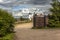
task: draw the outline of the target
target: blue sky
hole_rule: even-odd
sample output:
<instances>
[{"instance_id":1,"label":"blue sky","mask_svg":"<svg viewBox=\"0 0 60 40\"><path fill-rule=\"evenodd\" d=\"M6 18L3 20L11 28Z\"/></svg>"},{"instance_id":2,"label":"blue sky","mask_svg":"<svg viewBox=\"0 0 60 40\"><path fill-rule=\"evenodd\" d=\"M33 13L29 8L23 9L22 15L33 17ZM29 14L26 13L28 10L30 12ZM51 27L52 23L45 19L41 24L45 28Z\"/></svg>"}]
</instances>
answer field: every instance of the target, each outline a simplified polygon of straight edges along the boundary
<instances>
[{"instance_id":1,"label":"blue sky","mask_svg":"<svg viewBox=\"0 0 60 40\"><path fill-rule=\"evenodd\" d=\"M15 10L19 10L23 8L28 8L33 7L31 5L27 4L20 4L22 5L15 6L11 9Z\"/></svg>"}]
</instances>

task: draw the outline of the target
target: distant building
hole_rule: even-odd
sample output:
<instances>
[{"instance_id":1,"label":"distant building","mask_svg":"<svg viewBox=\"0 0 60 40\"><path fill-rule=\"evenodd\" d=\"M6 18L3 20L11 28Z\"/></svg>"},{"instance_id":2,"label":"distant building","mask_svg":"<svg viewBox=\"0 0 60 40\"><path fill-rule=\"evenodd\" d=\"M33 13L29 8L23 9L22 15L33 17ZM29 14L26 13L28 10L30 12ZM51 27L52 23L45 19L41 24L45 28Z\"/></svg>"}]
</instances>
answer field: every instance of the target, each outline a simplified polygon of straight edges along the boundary
<instances>
[{"instance_id":1,"label":"distant building","mask_svg":"<svg viewBox=\"0 0 60 40\"><path fill-rule=\"evenodd\" d=\"M38 8L24 8L18 11L13 12L13 14L12 14L14 18L18 18L22 17L23 18L27 18L31 20L32 19L34 14L38 14L36 15L43 14L44 16L44 13L48 13L43 10Z\"/></svg>"}]
</instances>

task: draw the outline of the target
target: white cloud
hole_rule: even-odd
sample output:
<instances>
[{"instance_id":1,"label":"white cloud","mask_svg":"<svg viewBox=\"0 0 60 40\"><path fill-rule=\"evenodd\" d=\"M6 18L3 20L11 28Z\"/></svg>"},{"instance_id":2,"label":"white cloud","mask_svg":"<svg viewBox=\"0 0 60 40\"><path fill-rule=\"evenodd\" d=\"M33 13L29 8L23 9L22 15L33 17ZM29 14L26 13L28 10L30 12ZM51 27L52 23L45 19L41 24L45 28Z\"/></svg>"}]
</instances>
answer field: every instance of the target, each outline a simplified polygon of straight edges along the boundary
<instances>
[{"instance_id":1,"label":"white cloud","mask_svg":"<svg viewBox=\"0 0 60 40\"><path fill-rule=\"evenodd\" d=\"M4 2L2 1L4 0L0 0L0 3Z\"/></svg>"},{"instance_id":2,"label":"white cloud","mask_svg":"<svg viewBox=\"0 0 60 40\"><path fill-rule=\"evenodd\" d=\"M22 4L31 4L32 7L45 7L45 3L49 4L46 2L48 1L42 0L0 0L0 5L5 7L7 8L5 9L10 8L13 6L14 8L14 6L18 6ZM43 6L39 5L41 4L39 3L44 4Z\"/></svg>"},{"instance_id":3,"label":"white cloud","mask_svg":"<svg viewBox=\"0 0 60 40\"><path fill-rule=\"evenodd\" d=\"M18 0L0 0L0 3L4 4L8 3L12 3Z\"/></svg>"}]
</instances>

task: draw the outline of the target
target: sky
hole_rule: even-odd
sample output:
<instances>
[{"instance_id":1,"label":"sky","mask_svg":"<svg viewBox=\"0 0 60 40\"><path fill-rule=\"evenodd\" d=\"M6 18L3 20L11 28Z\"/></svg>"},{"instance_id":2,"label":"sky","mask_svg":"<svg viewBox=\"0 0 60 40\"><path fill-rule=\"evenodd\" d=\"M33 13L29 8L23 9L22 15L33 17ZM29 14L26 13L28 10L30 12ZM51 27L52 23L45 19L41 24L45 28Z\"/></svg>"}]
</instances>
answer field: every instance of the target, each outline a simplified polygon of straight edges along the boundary
<instances>
[{"instance_id":1,"label":"sky","mask_svg":"<svg viewBox=\"0 0 60 40\"><path fill-rule=\"evenodd\" d=\"M49 7L51 0L0 0L0 8L9 9L17 10L15 9L20 10L18 9L23 8L36 7L47 7L48 6Z\"/></svg>"}]
</instances>

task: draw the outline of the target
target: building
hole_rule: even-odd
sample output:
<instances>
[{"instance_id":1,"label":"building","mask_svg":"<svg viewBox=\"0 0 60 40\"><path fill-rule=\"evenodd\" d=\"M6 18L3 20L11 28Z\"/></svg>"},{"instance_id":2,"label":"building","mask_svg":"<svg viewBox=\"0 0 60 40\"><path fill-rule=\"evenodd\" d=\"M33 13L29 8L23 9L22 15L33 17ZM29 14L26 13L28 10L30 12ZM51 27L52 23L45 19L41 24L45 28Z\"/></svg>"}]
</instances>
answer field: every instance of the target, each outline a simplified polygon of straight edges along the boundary
<instances>
[{"instance_id":1,"label":"building","mask_svg":"<svg viewBox=\"0 0 60 40\"><path fill-rule=\"evenodd\" d=\"M12 14L14 18L18 18L22 17L23 18L27 18L31 20L31 17L32 19L34 14L39 14L37 15L47 13L45 11L39 8L22 8L21 10L13 12L13 14Z\"/></svg>"}]
</instances>

